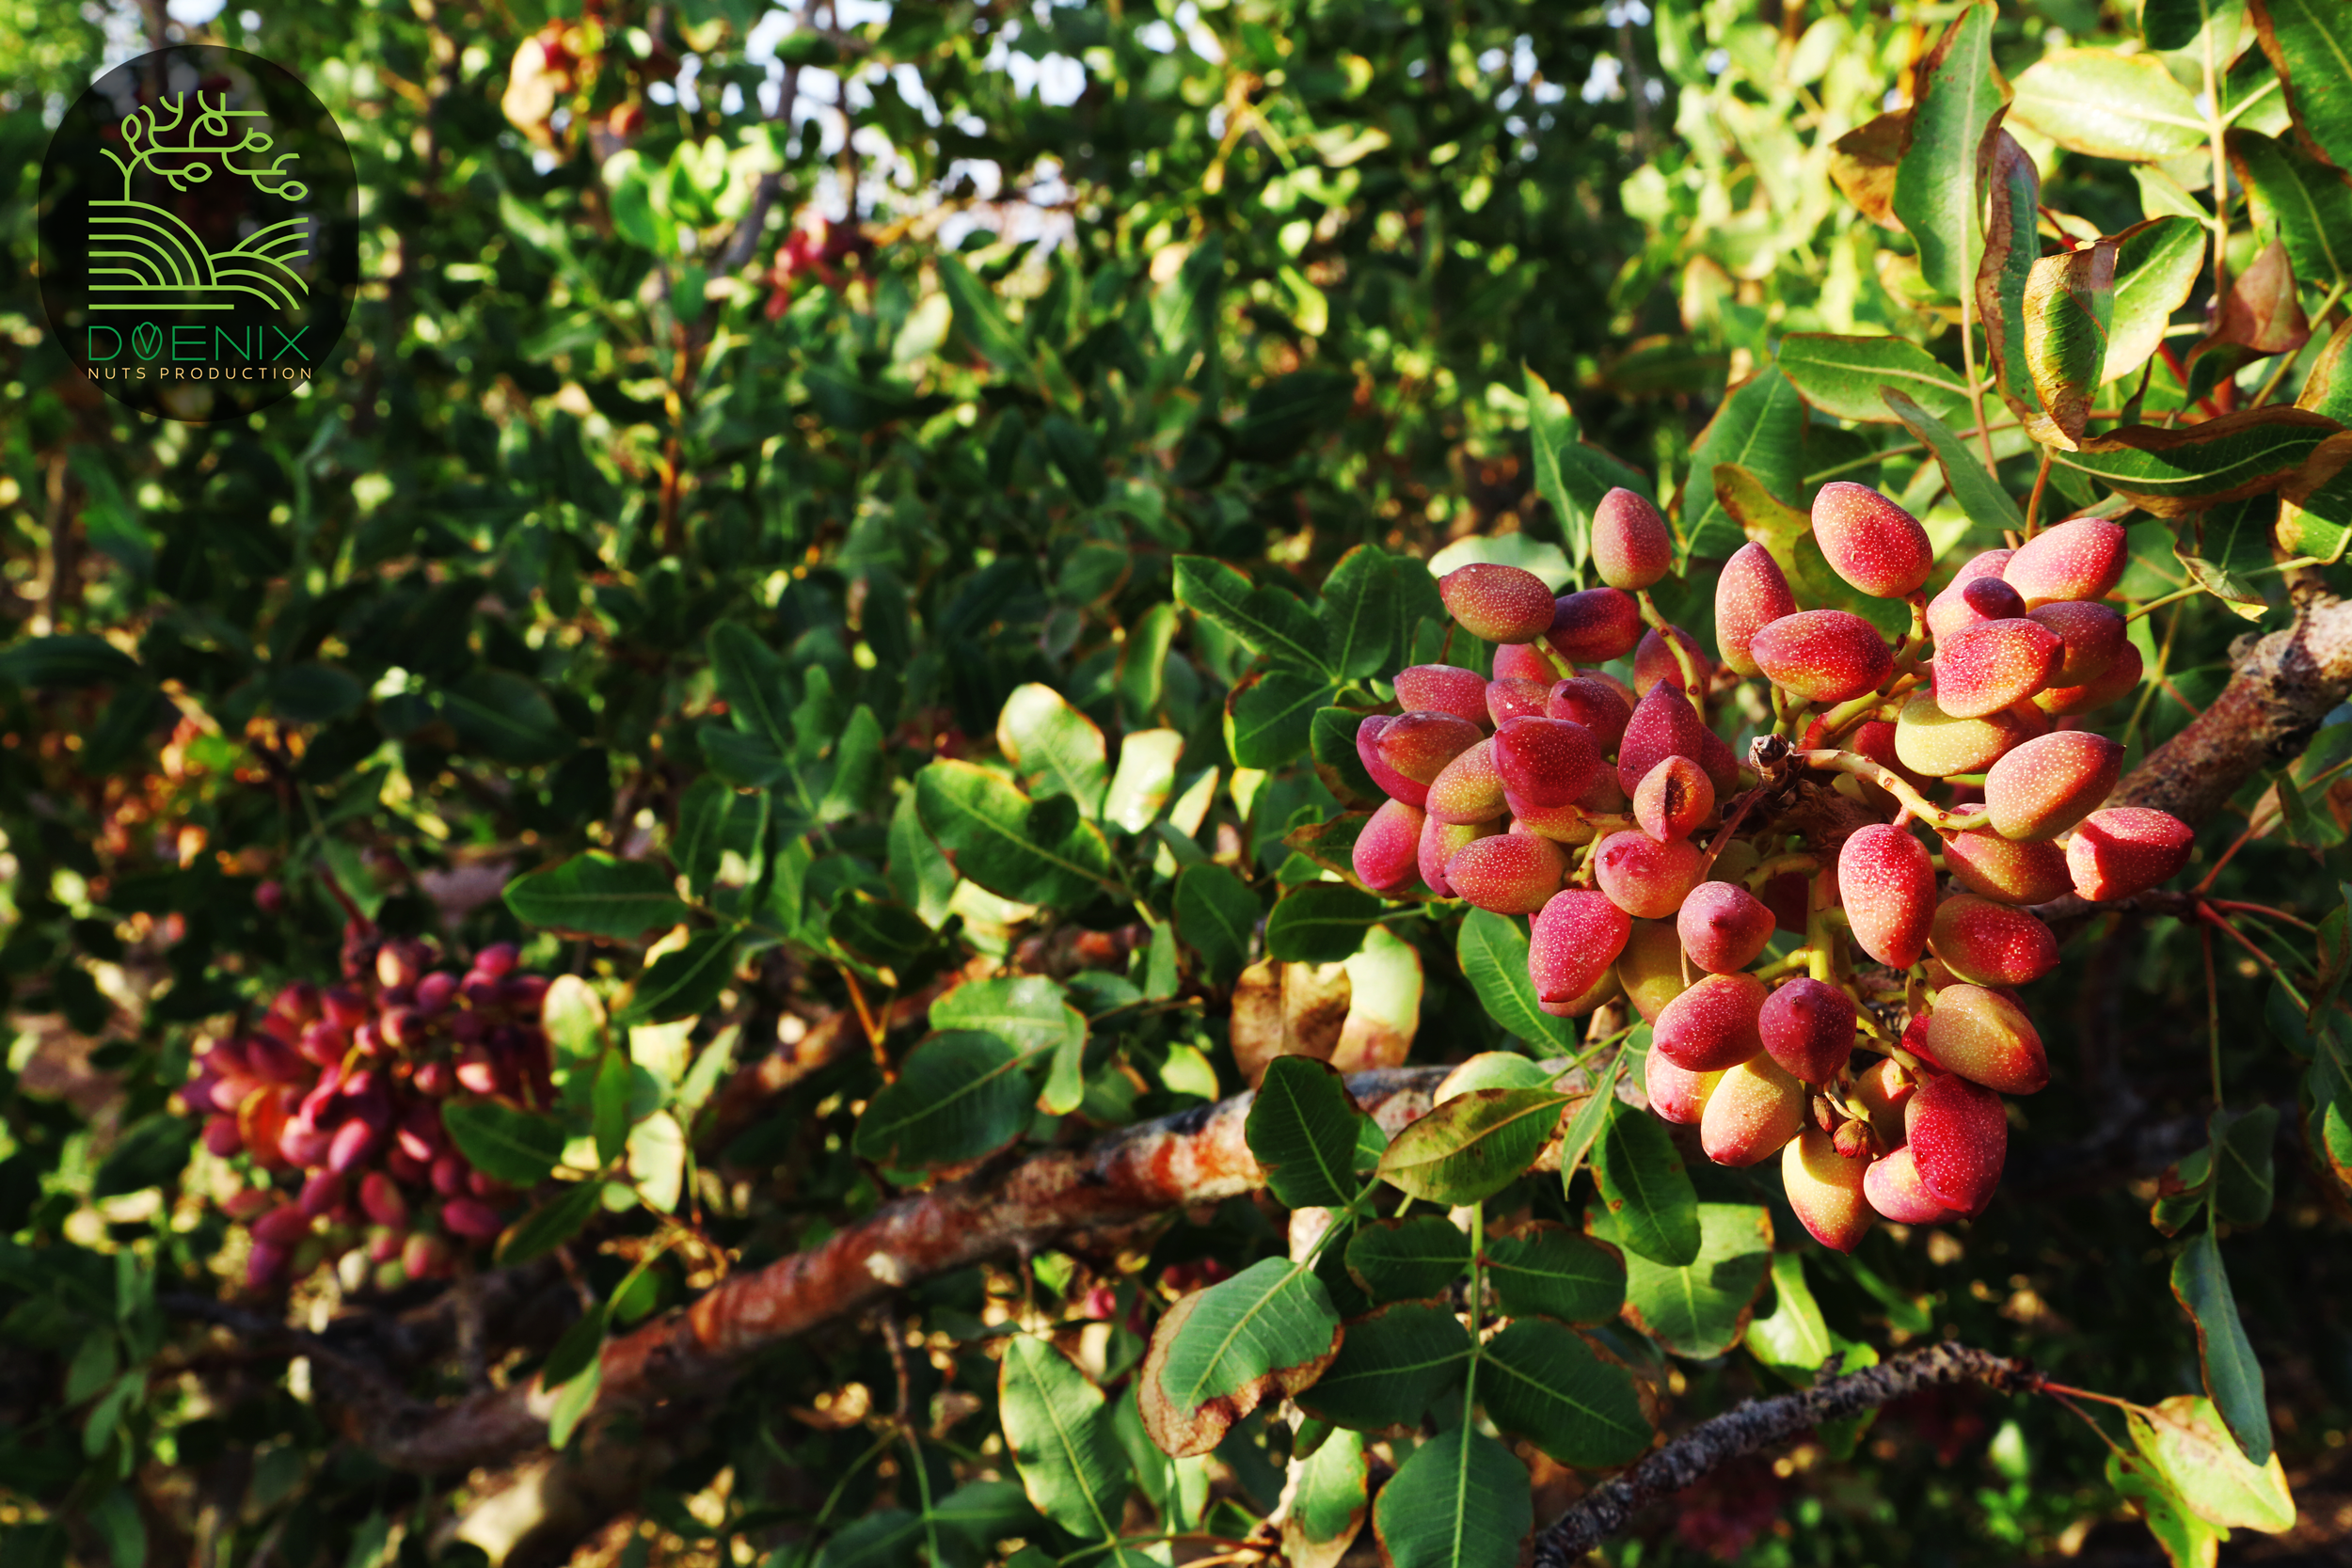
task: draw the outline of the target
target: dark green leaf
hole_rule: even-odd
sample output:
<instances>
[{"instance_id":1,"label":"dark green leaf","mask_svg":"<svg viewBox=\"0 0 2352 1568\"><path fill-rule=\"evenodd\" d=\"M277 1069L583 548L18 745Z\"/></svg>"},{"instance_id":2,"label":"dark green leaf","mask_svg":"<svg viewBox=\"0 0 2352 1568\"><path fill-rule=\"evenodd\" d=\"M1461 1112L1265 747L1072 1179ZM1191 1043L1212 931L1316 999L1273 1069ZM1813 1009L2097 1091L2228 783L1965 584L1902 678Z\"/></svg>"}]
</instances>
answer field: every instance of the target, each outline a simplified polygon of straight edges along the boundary
<instances>
[{"instance_id":1,"label":"dark green leaf","mask_svg":"<svg viewBox=\"0 0 2352 1568\"><path fill-rule=\"evenodd\" d=\"M2138 425L2083 440L2079 451L2058 452L2056 462L2100 482L2158 516L2181 515L2219 502L2275 488L2299 469L2324 438L2337 432L2336 421L2300 409L2276 406L2240 410L2196 425L2176 428Z\"/></svg>"},{"instance_id":2,"label":"dark green leaf","mask_svg":"<svg viewBox=\"0 0 2352 1568\"><path fill-rule=\"evenodd\" d=\"M1528 967L1529 939L1519 919L1474 908L1464 917L1456 936L1457 957L1461 969L1489 1018L1512 1036L1525 1041L1540 1055L1567 1051L1571 1035L1568 1021L1542 1012Z\"/></svg>"},{"instance_id":3,"label":"dark green leaf","mask_svg":"<svg viewBox=\"0 0 2352 1568\"><path fill-rule=\"evenodd\" d=\"M1456 1426L1418 1446L1381 1490L1375 1507L1375 1527L1389 1568L1514 1568L1521 1544L1533 1528L1532 1488L1527 1467L1500 1442L1468 1426Z\"/></svg>"},{"instance_id":4,"label":"dark green leaf","mask_svg":"<svg viewBox=\"0 0 2352 1568\"><path fill-rule=\"evenodd\" d=\"M1559 1225L1542 1224L1508 1237L1489 1238L1486 1245L1486 1273L1504 1313L1512 1317L1543 1316L1578 1323L1599 1323L1616 1317L1626 1292L1626 1262L1616 1248Z\"/></svg>"},{"instance_id":5,"label":"dark green leaf","mask_svg":"<svg viewBox=\"0 0 2352 1568\"><path fill-rule=\"evenodd\" d=\"M513 1109L491 1101L445 1101L441 1106L441 1121L460 1152L473 1166L512 1186L528 1190L547 1179L564 1150L566 1135L562 1126L550 1117Z\"/></svg>"},{"instance_id":6,"label":"dark green leaf","mask_svg":"<svg viewBox=\"0 0 2352 1568\"><path fill-rule=\"evenodd\" d=\"M1269 956L1279 960L1315 963L1339 962L1361 949L1367 930L1382 919L1386 911L1380 899L1343 883L1317 880L1304 883L1279 901L1266 919L1266 940Z\"/></svg>"},{"instance_id":7,"label":"dark green leaf","mask_svg":"<svg viewBox=\"0 0 2352 1568\"><path fill-rule=\"evenodd\" d=\"M1146 1428L1162 1451L1180 1457L1208 1452L1268 1394L1295 1394L1323 1372L1339 1348L1341 1324L1322 1284L1307 1265L1275 1257L1261 1260L1226 1281L1185 1296L1161 1317L1141 1370L1138 1396Z\"/></svg>"},{"instance_id":8,"label":"dark green leaf","mask_svg":"<svg viewBox=\"0 0 2352 1568\"><path fill-rule=\"evenodd\" d=\"M734 976L740 938L733 930L707 930L692 933L685 946L663 954L638 979L620 1020L629 1022L662 1022L698 1016L712 1005Z\"/></svg>"},{"instance_id":9,"label":"dark green leaf","mask_svg":"<svg viewBox=\"0 0 2352 1568\"><path fill-rule=\"evenodd\" d=\"M1933 451L1954 494L1972 520L1986 529L2024 531L2023 517L2014 501L1980 460L1978 453L1942 423L1901 394L1890 389L1883 397L1899 420Z\"/></svg>"},{"instance_id":10,"label":"dark green leaf","mask_svg":"<svg viewBox=\"0 0 2352 1568\"><path fill-rule=\"evenodd\" d=\"M2262 46L2281 78L2299 140L2340 170L2352 170L2352 14L2333 0L2253 0L2252 10Z\"/></svg>"},{"instance_id":11,"label":"dark green leaf","mask_svg":"<svg viewBox=\"0 0 2352 1568\"><path fill-rule=\"evenodd\" d=\"M1401 632L1394 573L1388 554L1374 544L1351 546L1324 581L1317 611L1328 649L1329 669L1343 679L1356 679L1386 673L1392 665Z\"/></svg>"},{"instance_id":12,"label":"dark green leaf","mask_svg":"<svg viewBox=\"0 0 2352 1568\"><path fill-rule=\"evenodd\" d=\"M779 760L793 752L793 730L790 717L798 688L785 660L748 628L732 622L720 622L709 633L708 653L718 694L727 704L729 720L739 732L765 741Z\"/></svg>"},{"instance_id":13,"label":"dark green leaf","mask_svg":"<svg viewBox=\"0 0 2352 1568\"><path fill-rule=\"evenodd\" d=\"M1891 210L1915 242L1923 280L1940 298L1954 299L1974 287L1983 248L1982 215L1984 205L1980 156L1986 136L2002 106L2003 93L1992 62L1992 43L1995 8L1992 4L1967 4L1915 72L1911 139L1897 166Z\"/></svg>"},{"instance_id":14,"label":"dark green leaf","mask_svg":"<svg viewBox=\"0 0 2352 1568\"><path fill-rule=\"evenodd\" d=\"M2273 1157L2279 1117L2276 1107L2263 1104L2242 1113L2221 1113L2215 1117L2216 1180L2214 1203L2217 1218L2238 1227L2260 1227L2270 1216L2274 1196Z\"/></svg>"},{"instance_id":15,"label":"dark green leaf","mask_svg":"<svg viewBox=\"0 0 2352 1568\"><path fill-rule=\"evenodd\" d=\"M2295 276L2301 282L2324 288L2352 285L2352 185L2336 170L2310 157L2289 142L2237 128L2227 133L2229 157L2249 194L2257 225L2277 234L2285 246Z\"/></svg>"},{"instance_id":16,"label":"dark green leaf","mask_svg":"<svg viewBox=\"0 0 2352 1568\"><path fill-rule=\"evenodd\" d=\"M1537 1316L1514 1321L1484 1347L1478 1386L1479 1398L1499 1428L1529 1439L1557 1463L1588 1469L1629 1464L1647 1449L1654 1431L1626 1368L1601 1359L1574 1329Z\"/></svg>"},{"instance_id":17,"label":"dark green leaf","mask_svg":"<svg viewBox=\"0 0 2352 1568\"><path fill-rule=\"evenodd\" d=\"M962 1029L939 1034L918 1045L906 1058L896 1080L874 1094L857 1126L853 1146L858 1156L905 1170L961 1164L989 1155L1020 1136L1029 1124L1035 1092L1022 1069L1026 1058L995 1033Z\"/></svg>"},{"instance_id":18,"label":"dark green leaf","mask_svg":"<svg viewBox=\"0 0 2352 1568\"><path fill-rule=\"evenodd\" d=\"M93 1180L91 1196L95 1200L113 1197L173 1183L186 1165L197 1127L187 1118L163 1112L138 1119L121 1133L100 1164Z\"/></svg>"},{"instance_id":19,"label":"dark green leaf","mask_svg":"<svg viewBox=\"0 0 2352 1568\"><path fill-rule=\"evenodd\" d=\"M930 1005L929 1018L934 1031L980 1029L993 1033L1025 1057L1049 1053L1052 1062L1041 1102L1049 1112L1059 1115L1075 1109L1084 1091L1080 1069L1089 1031L1085 1016L1066 1000L1062 986L1043 976L1014 976L970 982L959 986Z\"/></svg>"},{"instance_id":20,"label":"dark green leaf","mask_svg":"<svg viewBox=\"0 0 2352 1568\"><path fill-rule=\"evenodd\" d=\"M1984 327L1989 372L1995 390L2022 421L2041 412L2026 364L2026 294L2032 269L2040 255L2040 177L2032 158L2008 131L1995 129L1988 140L1988 204L1984 246L1975 281L1977 312ZM1963 409L1935 409L1937 419L1960 423Z\"/></svg>"},{"instance_id":21,"label":"dark green leaf","mask_svg":"<svg viewBox=\"0 0 2352 1568\"><path fill-rule=\"evenodd\" d=\"M1966 416L1971 408L1967 387L1959 372L1947 368L1907 340L1885 335L1851 337L1803 332L1782 339L1774 361L1809 405L1838 420L1887 422L1891 418L1880 394L1880 388L1892 386L1947 421Z\"/></svg>"},{"instance_id":22,"label":"dark green leaf","mask_svg":"<svg viewBox=\"0 0 2352 1568\"><path fill-rule=\"evenodd\" d=\"M1041 1339L1016 1335L1007 1342L1000 1370L999 1411L1007 1445L1030 1501L1049 1519L1081 1540L1101 1541L1118 1537L1123 1504L1131 1484L1127 1467L1113 1433L1103 1395L1061 1353Z\"/></svg>"},{"instance_id":23,"label":"dark green leaf","mask_svg":"<svg viewBox=\"0 0 2352 1568\"><path fill-rule=\"evenodd\" d=\"M1257 896L1240 878L1224 866L1205 863L1185 867L1177 878L1173 901L1174 924L1178 937L1202 959L1205 979L1212 985L1227 985L1236 978L1247 962L1260 908Z\"/></svg>"},{"instance_id":24,"label":"dark green leaf","mask_svg":"<svg viewBox=\"0 0 2352 1568\"><path fill-rule=\"evenodd\" d=\"M1649 1261L1676 1267L1691 1264L1698 1256L1701 1243L1698 1202L1692 1180L1663 1126L1655 1117L1613 1099L1593 1159L1600 1195L1614 1225L1613 1237L1631 1252Z\"/></svg>"},{"instance_id":25,"label":"dark green leaf","mask_svg":"<svg viewBox=\"0 0 2352 1568\"><path fill-rule=\"evenodd\" d=\"M923 827L952 856L958 873L992 892L1017 902L1068 909L1082 905L1111 881L1112 866L1107 844L1095 825L1079 818L1066 799L1033 802L1008 781L974 764L942 758L927 766L915 777L918 811Z\"/></svg>"},{"instance_id":26,"label":"dark green leaf","mask_svg":"<svg viewBox=\"0 0 2352 1568\"><path fill-rule=\"evenodd\" d=\"M646 861L620 861L593 850L556 866L519 878L505 888L504 901L511 911L525 924L577 935L633 940L651 927L674 926L687 916L687 906L676 896L671 876L661 866Z\"/></svg>"},{"instance_id":27,"label":"dark green leaf","mask_svg":"<svg viewBox=\"0 0 2352 1568\"><path fill-rule=\"evenodd\" d=\"M1528 1168L1556 1130L1568 1095L1547 1089L1477 1089L1444 1101L1398 1134L1380 1160L1379 1176L1417 1198L1454 1207L1475 1203L1508 1185Z\"/></svg>"},{"instance_id":28,"label":"dark green leaf","mask_svg":"<svg viewBox=\"0 0 2352 1568\"><path fill-rule=\"evenodd\" d=\"M1460 1377L1472 1353L1470 1337L1450 1305L1406 1303L1386 1307L1349 1324L1338 1356L1315 1382L1298 1395L1299 1404L1312 1415L1343 1427L1371 1432L1416 1425L1430 1402Z\"/></svg>"},{"instance_id":29,"label":"dark green leaf","mask_svg":"<svg viewBox=\"0 0 2352 1568\"><path fill-rule=\"evenodd\" d=\"M1733 388L1692 447L1690 474L1680 500L1683 558L1725 559L1746 542L1739 525L1714 495L1718 465L1739 465L1773 495L1784 498L1802 494L1802 446L1805 405L1788 377L1774 365Z\"/></svg>"},{"instance_id":30,"label":"dark green leaf","mask_svg":"<svg viewBox=\"0 0 2352 1568\"><path fill-rule=\"evenodd\" d=\"M1180 555L1175 561L1175 592L1178 602L1212 622L1278 665L1290 665L1326 677L1334 673L1327 633L1312 612L1288 594L1270 586L1253 586L1245 575L1211 558Z\"/></svg>"},{"instance_id":31,"label":"dark green leaf","mask_svg":"<svg viewBox=\"0 0 2352 1568\"><path fill-rule=\"evenodd\" d=\"M1343 802L1375 807L1387 799L1365 767L1354 742L1363 716L1347 709L1327 706L1315 710L1311 721L1311 747L1317 774Z\"/></svg>"},{"instance_id":32,"label":"dark green leaf","mask_svg":"<svg viewBox=\"0 0 2352 1568\"><path fill-rule=\"evenodd\" d=\"M1699 1207L1701 1243L1697 1258L1680 1267L1659 1264L1628 1251L1626 1318L1672 1354L1700 1359L1720 1355L1738 1343L1767 1275L1772 1243L1770 1211L1756 1206L1703 1202ZM1622 1245L1624 1238L1604 1208L1588 1209L1586 1222L1595 1234Z\"/></svg>"},{"instance_id":33,"label":"dark green leaf","mask_svg":"<svg viewBox=\"0 0 2352 1568\"><path fill-rule=\"evenodd\" d=\"M1291 1208L1341 1208L1354 1198L1358 1186L1351 1170L1364 1113L1357 1107L1341 1074L1325 1062L1302 1055L1287 1054L1275 1057L1267 1066L1246 1119L1246 1139L1252 1155L1267 1174L1269 1187L1281 1202Z\"/></svg>"},{"instance_id":34,"label":"dark green leaf","mask_svg":"<svg viewBox=\"0 0 2352 1568\"><path fill-rule=\"evenodd\" d=\"M2213 1228L2201 1229L2175 1259L2171 1272L2172 1291L2196 1327L2206 1391L2248 1458L2259 1465L2270 1459L2273 1444L2262 1370L2244 1331Z\"/></svg>"},{"instance_id":35,"label":"dark green leaf","mask_svg":"<svg viewBox=\"0 0 2352 1568\"><path fill-rule=\"evenodd\" d=\"M1444 1215L1428 1214L1372 1222L1359 1227L1347 1243L1344 1257L1348 1272L1375 1303L1432 1299L1445 1294L1468 1268L1471 1254L1468 1237Z\"/></svg>"},{"instance_id":36,"label":"dark green leaf","mask_svg":"<svg viewBox=\"0 0 2352 1568\"><path fill-rule=\"evenodd\" d=\"M73 689L123 681L139 675L140 664L102 637L83 632L27 638L0 652L0 680L28 689Z\"/></svg>"},{"instance_id":37,"label":"dark green leaf","mask_svg":"<svg viewBox=\"0 0 2352 1568\"><path fill-rule=\"evenodd\" d=\"M545 1255L573 1237L601 1208L605 1183L592 1180L570 1185L523 1217L502 1234L496 1248L496 1260L502 1266L516 1266Z\"/></svg>"},{"instance_id":38,"label":"dark green leaf","mask_svg":"<svg viewBox=\"0 0 2352 1568\"><path fill-rule=\"evenodd\" d=\"M1330 705L1339 689L1328 678L1278 667L1237 687L1229 697L1226 720L1226 737L1229 753L1239 767L1271 770L1288 765L1311 745L1315 713Z\"/></svg>"}]
</instances>

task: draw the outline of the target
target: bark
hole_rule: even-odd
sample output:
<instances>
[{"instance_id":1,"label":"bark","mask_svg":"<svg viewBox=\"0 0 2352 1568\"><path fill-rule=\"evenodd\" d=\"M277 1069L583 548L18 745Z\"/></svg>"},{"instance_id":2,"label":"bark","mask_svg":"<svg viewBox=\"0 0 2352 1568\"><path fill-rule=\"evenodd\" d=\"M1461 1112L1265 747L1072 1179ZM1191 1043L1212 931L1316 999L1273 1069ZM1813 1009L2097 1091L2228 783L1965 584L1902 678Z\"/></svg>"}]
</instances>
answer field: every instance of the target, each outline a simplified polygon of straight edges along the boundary
<instances>
[{"instance_id":1,"label":"bark","mask_svg":"<svg viewBox=\"0 0 2352 1568\"><path fill-rule=\"evenodd\" d=\"M2195 826L2222 807L2243 784L2263 770L2300 754L2328 713L2352 693L2352 602L2315 597L2289 626L2262 638L2238 658L2230 683L2206 711L2151 754L2120 784L2108 804L2161 808Z\"/></svg>"},{"instance_id":2,"label":"bark","mask_svg":"<svg viewBox=\"0 0 2352 1568\"><path fill-rule=\"evenodd\" d=\"M1534 1568L1563 1568L1624 1528L1638 1510L1689 1487L1724 1463L1833 1420L1849 1418L1930 1386L1977 1381L2002 1392L2031 1392L2040 1386L2040 1376L2024 1362L1947 1341L1894 1358L1878 1366L1823 1381L1813 1388L1760 1401L1749 1401L1678 1435L1625 1473L1591 1490L1536 1539Z\"/></svg>"},{"instance_id":3,"label":"bark","mask_svg":"<svg viewBox=\"0 0 2352 1568\"><path fill-rule=\"evenodd\" d=\"M730 1278L690 1305L606 1346L596 1420L628 1410L645 1414L722 1386L746 1358L783 1340L855 1311L919 1280L1081 1232L1245 1194L1264 1183L1243 1133L1251 1096L1244 1093L1223 1102L1120 1131L1086 1148L1051 1150L893 1202L816 1248ZM358 1386L346 1425L384 1464L434 1475L506 1462L544 1442L550 1399L529 1381L439 1407L404 1401L388 1409L379 1389ZM1432 1093L1450 1069L1439 1066L1363 1072L1347 1081L1357 1100L1391 1135L1428 1110Z\"/></svg>"}]
</instances>

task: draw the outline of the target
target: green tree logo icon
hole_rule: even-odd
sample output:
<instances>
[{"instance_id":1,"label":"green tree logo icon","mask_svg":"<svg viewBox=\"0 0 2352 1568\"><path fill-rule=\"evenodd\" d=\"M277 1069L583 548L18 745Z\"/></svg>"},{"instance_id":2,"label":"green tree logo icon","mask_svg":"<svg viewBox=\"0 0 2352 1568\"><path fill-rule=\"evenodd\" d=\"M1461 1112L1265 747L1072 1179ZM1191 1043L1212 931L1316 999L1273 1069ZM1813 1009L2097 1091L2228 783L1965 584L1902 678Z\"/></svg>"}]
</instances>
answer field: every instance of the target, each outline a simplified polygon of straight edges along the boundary
<instances>
[{"instance_id":1,"label":"green tree logo icon","mask_svg":"<svg viewBox=\"0 0 2352 1568\"><path fill-rule=\"evenodd\" d=\"M225 174L244 179L262 197L298 205L310 192L290 167L298 158L291 150L269 159L274 140L262 126L265 111L229 109L226 90L210 103L201 91L167 97L135 110L119 123L126 155L101 149L123 176L121 199L93 199L90 224L93 308L100 310L167 308L228 309L255 296L277 308L294 310L308 295L309 283L295 268L310 257L310 218L299 211L258 229L229 249L215 252L175 212L135 198L135 181L142 172L160 177L176 192L187 193Z\"/></svg>"}]
</instances>

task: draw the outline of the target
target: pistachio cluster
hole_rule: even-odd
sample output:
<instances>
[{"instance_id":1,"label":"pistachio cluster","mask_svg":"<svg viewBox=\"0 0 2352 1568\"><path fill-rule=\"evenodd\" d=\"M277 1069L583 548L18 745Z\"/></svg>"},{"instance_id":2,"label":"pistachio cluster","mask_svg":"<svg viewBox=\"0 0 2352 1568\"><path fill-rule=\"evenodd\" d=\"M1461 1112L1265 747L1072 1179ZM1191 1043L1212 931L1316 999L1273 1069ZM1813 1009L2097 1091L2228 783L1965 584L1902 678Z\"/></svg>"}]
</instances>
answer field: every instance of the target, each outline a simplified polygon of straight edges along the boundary
<instances>
[{"instance_id":1,"label":"pistachio cluster","mask_svg":"<svg viewBox=\"0 0 2352 1568\"><path fill-rule=\"evenodd\" d=\"M1812 537L1836 576L1863 594L1908 603L1912 628L1894 641L1851 610L1799 607L1782 565L1758 543L1742 546L1716 580L1716 656L1660 614L1645 592L1673 567L1672 535L1645 499L1619 488L1596 511L1591 550L1603 585L1556 597L1534 574L1499 563L1463 566L1439 584L1457 626L1495 645L1491 677L1454 665L1415 665L1392 677L1399 713L1366 717L1355 736L1360 761L1388 798L1358 837L1353 866L1366 885L1392 895L1414 887L1501 913L1533 915L1529 972L1545 1011L1574 1018L1620 998L1653 1027L1646 1093L1661 1117L1691 1125L1719 1164L1752 1165L1778 1151L1791 1207L1824 1244L1851 1250L1877 1216L1914 1225L1982 1211L1996 1187L2007 1147L2002 1096L2033 1094L2049 1081L2046 1051L2014 991L2058 963L2055 936L2032 908L2071 893L2092 901L2124 898L2171 878L2188 862L2192 832L2165 812L2101 806L2118 781L2123 750L2082 717L2137 687L2143 670L2122 615L2106 602L2128 562L2123 530L2104 518L2078 517L1971 560L1931 599L1931 546L1916 518L1867 486L1832 483L1815 499ZM1776 724L1740 758L1707 721L1708 703L1751 676L1766 680ZM1595 667L1630 657L1631 684ZM1776 930L1802 940L1768 957Z\"/></svg>"}]
</instances>

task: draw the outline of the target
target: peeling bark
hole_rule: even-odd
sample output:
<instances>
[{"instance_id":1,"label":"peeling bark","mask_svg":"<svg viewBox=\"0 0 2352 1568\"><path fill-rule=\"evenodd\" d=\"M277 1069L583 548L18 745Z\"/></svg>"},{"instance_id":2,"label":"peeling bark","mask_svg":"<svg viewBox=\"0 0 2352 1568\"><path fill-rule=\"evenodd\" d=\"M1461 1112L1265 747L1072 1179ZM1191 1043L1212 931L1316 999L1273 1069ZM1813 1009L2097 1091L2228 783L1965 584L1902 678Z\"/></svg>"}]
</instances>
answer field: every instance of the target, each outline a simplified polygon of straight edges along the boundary
<instances>
[{"instance_id":1,"label":"peeling bark","mask_svg":"<svg viewBox=\"0 0 2352 1568\"><path fill-rule=\"evenodd\" d=\"M1897 1357L1878 1366L1824 1380L1812 1388L1760 1401L1751 1400L1682 1433L1624 1473L1594 1488L1536 1538L1533 1568L1564 1568L1625 1528L1638 1510L1687 1488L1724 1463L1830 1421L1860 1414L1926 1387L1974 1381L2004 1392L2030 1392L2040 1386L2040 1376L2024 1362L1947 1341Z\"/></svg>"}]
</instances>

